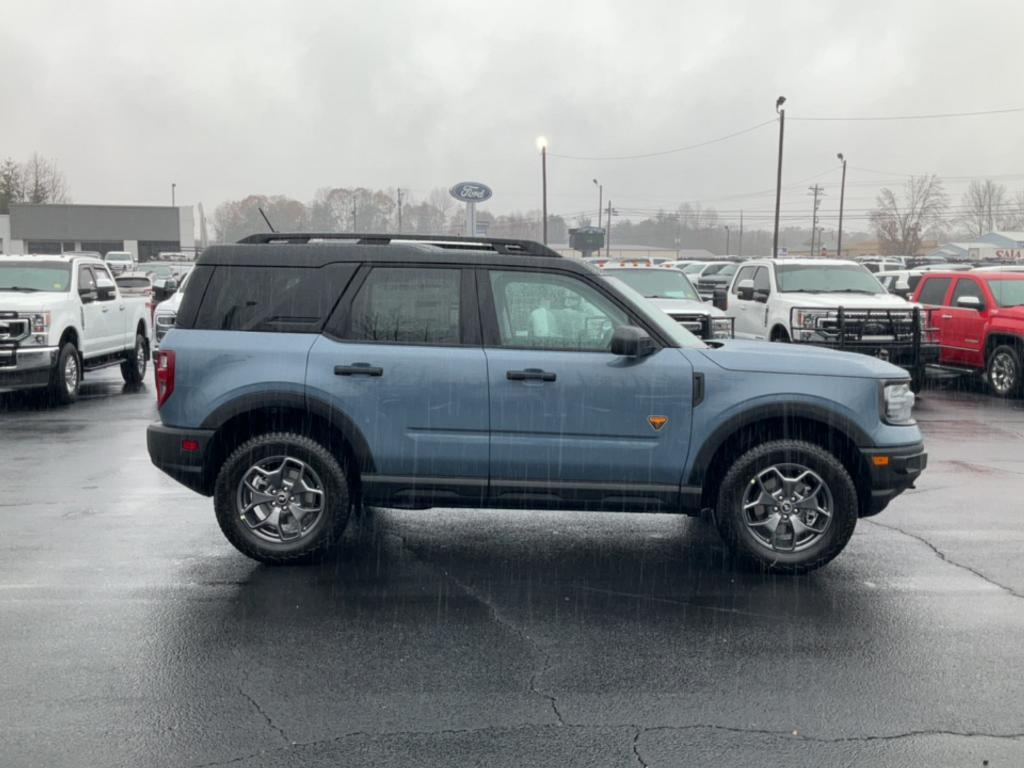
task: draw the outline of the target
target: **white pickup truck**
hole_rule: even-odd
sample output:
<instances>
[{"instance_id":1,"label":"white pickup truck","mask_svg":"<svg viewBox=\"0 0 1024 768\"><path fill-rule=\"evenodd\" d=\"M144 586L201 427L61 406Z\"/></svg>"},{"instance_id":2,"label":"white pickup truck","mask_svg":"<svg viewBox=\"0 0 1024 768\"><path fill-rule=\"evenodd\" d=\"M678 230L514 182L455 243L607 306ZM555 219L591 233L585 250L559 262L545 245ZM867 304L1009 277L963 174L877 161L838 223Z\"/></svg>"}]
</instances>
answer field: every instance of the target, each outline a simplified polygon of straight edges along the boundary
<instances>
[{"instance_id":1,"label":"white pickup truck","mask_svg":"<svg viewBox=\"0 0 1024 768\"><path fill-rule=\"evenodd\" d=\"M150 321L145 298L126 297L121 294L106 264L99 257L76 255L0 256L0 392L34 388L48 388L56 401L67 404L76 400L84 373L119 364L126 383L137 385L144 380L150 345Z\"/></svg>"},{"instance_id":2,"label":"white pickup truck","mask_svg":"<svg viewBox=\"0 0 1024 768\"><path fill-rule=\"evenodd\" d=\"M735 322L735 337L813 345L876 356L905 368L911 375L915 392L923 384L925 365L937 361L939 349L927 310L887 291L870 271L856 262L833 259L763 259L744 262L737 271L726 294L719 294L715 301Z\"/></svg>"}]
</instances>

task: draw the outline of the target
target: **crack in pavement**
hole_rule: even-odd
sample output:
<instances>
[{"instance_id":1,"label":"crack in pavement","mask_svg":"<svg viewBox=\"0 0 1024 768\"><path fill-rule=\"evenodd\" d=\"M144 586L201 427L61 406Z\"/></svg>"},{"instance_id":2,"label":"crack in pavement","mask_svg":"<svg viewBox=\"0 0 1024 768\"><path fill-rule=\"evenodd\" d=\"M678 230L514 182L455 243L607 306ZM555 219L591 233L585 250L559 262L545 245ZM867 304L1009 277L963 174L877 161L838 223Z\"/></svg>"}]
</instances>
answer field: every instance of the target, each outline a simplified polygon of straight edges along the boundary
<instances>
[{"instance_id":1,"label":"crack in pavement","mask_svg":"<svg viewBox=\"0 0 1024 768\"><path fill-rule=\"evenodd\" d=\"M1018 598L1024 598L1024 594L987 576L983 573L969 566L953 560L925 538L899 527L878 522L874 520L864 519L866 523L900 533L925 545L943 561L953 566L969 572L1012 596Z\"/></svg>"},{"instance_id":2,"label":"crack in pavement","mask_svg":"<svg viewBox=\"0 0 1024 768\"><path fill-rule=\"evenodd\" d=\"M284 731L278 726L253 697L244 691L240 685L237 688L239 695L246 699L259 715L261 715L266 722L268 726L276 732L286 744L290 746L294 743L289 740Z\"/></svg>"},{"instance_id":3,"label":"crack in pavement","mask_svg":"<svg viewBox=\"0 0 1024 768\"><path fill-rule=\"evenodd\" d=\"M543 657L541 668L532 672L528 686L530 692L548 701L558 725L565 727L566 723L559 709L556 697L539 689L537 685L537 678L550 670L552 661L550 653L523 629L515 624L512 620L504 616L498 607L485 595L475 588L463 582L443 568L432 563L425 559L413 548L409 545L401 534L394 532L386 532L386 534L398 539L402 548L411 553L418 561L438 571L447 579L470 597L479 602L487 609L493 621L519 637L536 653Z\"/></svg>"},{"instance_id":4,"label":"crack in pavement","mask_svg":"<svg viewBox=\"0 0 1024 768\"><path fill-rule=\"evenodd\" d=\"M396 731L352 731L321 739L305 742L292 742L286 747L252 753L224 761L195 764L189 768L214 768L233 764L259 756L297 749L325 745L356 737L379 738L418 736L472 735L489 732L505 732L553 729L564 730L592 730L629 729L635 732L632 743L633 752L641 766L648 767L639 752L640 740L644 734L658 732L687 732L705 730L736 734L777 736L810 743L830 744L885 741L942 736L961 738L989 738L999 740L1024 740L1024 731L1011 733L994 733L937 729L915 730L891 734L832 737L809 736L795 731L778 730L708 724L645 727L634 724L545 724L526 723L517 725L499 726L483 726L475 728Z\"/></svg>"}]
</instances>

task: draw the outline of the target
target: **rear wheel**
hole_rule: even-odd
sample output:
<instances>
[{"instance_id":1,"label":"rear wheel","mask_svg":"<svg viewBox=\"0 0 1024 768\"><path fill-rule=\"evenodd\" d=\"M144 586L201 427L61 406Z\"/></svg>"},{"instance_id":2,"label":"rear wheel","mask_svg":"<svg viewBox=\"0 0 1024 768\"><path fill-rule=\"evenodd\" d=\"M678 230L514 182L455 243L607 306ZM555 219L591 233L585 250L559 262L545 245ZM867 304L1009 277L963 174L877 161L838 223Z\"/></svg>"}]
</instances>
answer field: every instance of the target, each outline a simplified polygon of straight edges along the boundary
<instances>
[{"instance_id":1,"label":"rear wheel","mask_svg":"<svg viewBox=\"0 0 1024 768\"><path fill-rule=\"evenodd\" d=\"M1019 350L1009 345L1000 345L991 352L987 364L986 373L989 386L993 394L1002 397L1011 397L1020 394L1022 381L1021 356Z\"/></svg>"},{"instance_id":2,"label":"rear wheel","mask_svg":"<svg viewBox=\"0 0 1024 768\"><path fill-rule=\"evenodd\" d=\"M857 492L849 473L833 455L816 445L798 440L778 440L758 446L739 457L726 474L719 491L716 518L722 538L744 559L778 572L794 574L807 572L825 565L840 553L852 535L858 515Z\"/></svg>"},{"instance_id":3,"label":"rear wheel","mask_svg":"<svg viewBox=\"0 0 1024 768\"><path fill-rule=\"evenodd\" d=\"M145 339L140 333L135 336L135 343L133 349L121 364L121 373L126 383L137 386L143 382L145 375L148 357L148 346Z\"/></svg>"},{"instance_id":4,"label":"rear wheel","mask_svg":"<svg viewBox=\"0 0 1024 768\"><path fill-rule=\"evenodd\" d=\"M82 376L81 363L76 346L72 342L67 342L61 346L58 356L57 363L51 373L49 392L52 399L60 404L69 404L74 402L77 398Z\"/></svg>"},{"instance_id":5,"label":"rear wheel","mask_svg":"<svg viewBox=\"0 0 1024 768\"><path fill-rule=\"evenodd\" d=\"M340 538L348 521L351 505L348 478L342 466L323 446L308 438L293 433L272 433L253 438L234 451L222 466L215 485L214 502L217 519L224 535L242 553L263 563L276 564L307 562L323 554Z\"/></svg>"}]
</instances>

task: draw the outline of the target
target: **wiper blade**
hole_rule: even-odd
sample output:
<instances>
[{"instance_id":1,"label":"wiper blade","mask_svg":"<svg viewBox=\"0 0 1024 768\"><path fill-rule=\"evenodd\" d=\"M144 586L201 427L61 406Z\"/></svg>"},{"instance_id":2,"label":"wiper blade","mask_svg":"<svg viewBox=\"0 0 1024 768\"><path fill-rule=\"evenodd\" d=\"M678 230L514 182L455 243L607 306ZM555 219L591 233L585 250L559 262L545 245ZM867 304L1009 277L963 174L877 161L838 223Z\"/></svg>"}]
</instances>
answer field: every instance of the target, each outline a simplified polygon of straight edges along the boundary
<instances>
[{"instance_id":1,"label":"wiper blade","mask_svg":"<svg viewBox=\"0 0 1024 768\"><path fill-rule=\"evenodd\" d=\"M0 291L8 291L31 292L40 292L40 289L28 287L12 286L7 287L0 287Z\"/></svg>"},{"instance_id":2,"label":"wiper blade","mask_svg":"<svg viewBox=\"0 0 1024 768\"><path fill-rule=\"evenodd\" d=\"M882 295L881 293L864 289L856 289L851 288L847 289L835 289L822 292L827 293L853 293L871 295Z\"/></svg>"}]
</instances>

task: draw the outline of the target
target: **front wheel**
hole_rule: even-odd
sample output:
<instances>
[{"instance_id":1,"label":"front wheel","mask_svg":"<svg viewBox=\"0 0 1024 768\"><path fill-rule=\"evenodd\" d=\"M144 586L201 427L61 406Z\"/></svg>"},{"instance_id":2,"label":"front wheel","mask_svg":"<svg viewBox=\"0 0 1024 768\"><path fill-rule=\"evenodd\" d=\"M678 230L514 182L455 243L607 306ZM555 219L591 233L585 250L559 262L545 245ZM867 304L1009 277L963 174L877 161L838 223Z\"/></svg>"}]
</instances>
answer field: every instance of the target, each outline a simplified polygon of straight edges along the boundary
<instances>
[{"instance_id":1,"label":"front wheel","mask_svg":"<svg viewBox=\"0 0 1024 768\"><path fill-rule=\"evenodd\" d=\"M1020 393L1022 380L1021 369L1021 356L1018 350L1008 345L1002 345L995 348L989 357L986 369L986 376L991 392L1000 397L1011 397Z\"/></svg>"},{"instance_id":2,"label":"front wheel","mask_svg":"<svg viewBox=\"0 0 1024 768\"><path fill-rule=\"evenodd\" d=\"M827 564L842 551L852 535L858 516L857 492L849 473L834 456L817 445L797 440L779 440L760 445L739 457L728 471L720 486L716 514L719 531L725 541L743 558L777 572L792 574L805 573Z\"/></svg>"},{"instance_id":3,"label":"front wheel","mask_svg":"<svg viewBox=\"0 0 1024 768\"><path fill-rule=\"evenodd\" d=\"M253 438L236 449L221 467L215 486L214 503L218 522L226 538L242 553L256 560L270 564L283 564L307 562L324 553L339 539L347 524L351 505L348 478L343 468L330 452L318 443L306 437L290 433L272 433Z\"/></svg>"},{"instance_id":4,"label":"front wheel","mask_svg":"<svg viewBox=\"0 0 1024 768\"><path fill-rule=\"evenodd\" d=\"M136 334L133 351L129 353L121 364L121 372L125 382L130 385L137 386L143 382L146 370L148 357L148 347L145 338L140 334Z\"/></svg>"},{"instance_id":5,"label":"front wheel","mask_svg":"<svg viewBox=\"0 0 1024 768\"><path fill-rule=\"evenodd\" d=\"M51 373L49 392L54 401L61 404L71 404L77 399L82 376L81 363L76 346L72 342L67 342L60 348L56 364Z\"/></svg>"}]
</instances>

